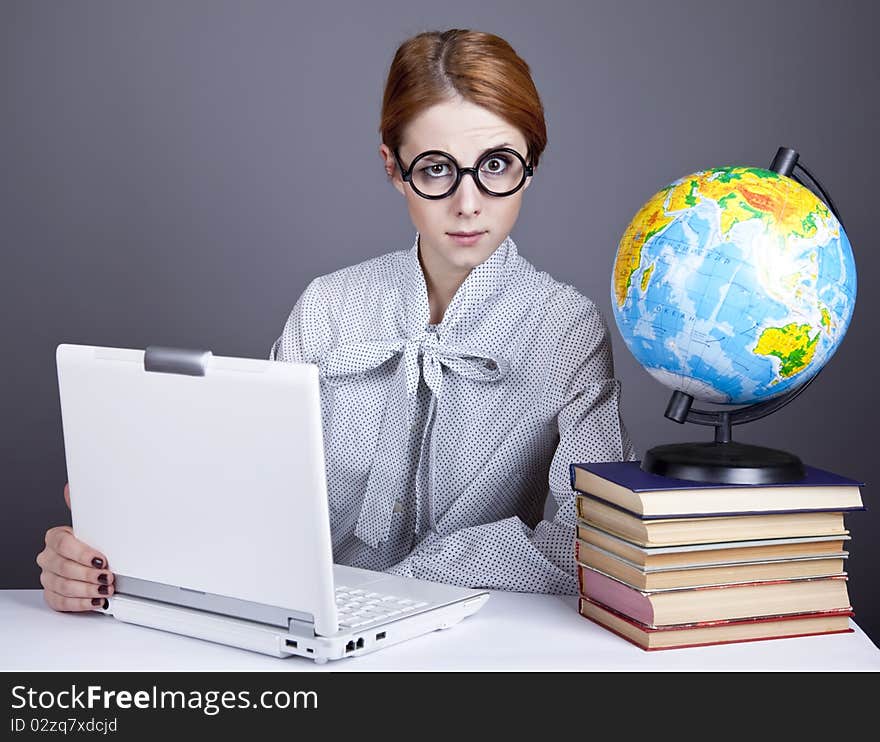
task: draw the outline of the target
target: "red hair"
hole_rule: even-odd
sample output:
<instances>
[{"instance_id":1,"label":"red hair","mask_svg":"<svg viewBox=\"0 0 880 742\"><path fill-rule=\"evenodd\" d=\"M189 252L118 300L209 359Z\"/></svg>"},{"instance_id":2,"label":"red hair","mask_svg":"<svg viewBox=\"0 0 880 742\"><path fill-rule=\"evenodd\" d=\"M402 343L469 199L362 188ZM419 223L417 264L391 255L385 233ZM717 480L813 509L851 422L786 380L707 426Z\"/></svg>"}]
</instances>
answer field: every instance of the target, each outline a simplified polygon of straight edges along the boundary
<instances>
[{"instance_id":1,"label":"red hair","mask_svg":"<svg viewBox=\"0 0 880 742\"><path fill-rule=\"evenodd\" d=\"M391 64L384 91L379 131L383 142L393 151L401 145L406 126L425 109L458 96L472 103L485 108L514 126L523 134L528 147L526 158L535 168L546 145L547 138L543 107L528 66L505 40L493 34L463 29L451 29L444 32L434 31L420 33L400 45Z\"/></svg>"}]
</instances>

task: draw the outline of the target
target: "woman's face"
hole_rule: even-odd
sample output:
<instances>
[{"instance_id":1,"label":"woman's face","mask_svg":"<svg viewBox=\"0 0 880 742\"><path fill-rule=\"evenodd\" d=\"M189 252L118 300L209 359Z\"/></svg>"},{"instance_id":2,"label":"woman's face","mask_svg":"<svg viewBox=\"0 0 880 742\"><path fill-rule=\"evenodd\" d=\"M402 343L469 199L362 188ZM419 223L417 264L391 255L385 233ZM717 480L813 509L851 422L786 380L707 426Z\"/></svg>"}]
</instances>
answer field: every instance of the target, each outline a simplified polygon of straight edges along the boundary
<instances>
[{"instance_id":1,"label":"woman's face","mask_svg":"<svg viewBox=\"0 0 880 742\"><path fill-rule=\"evenodd\" d=\"M444 199L430 200L419 196L402 178L391 150L383 143L379 149L394 185L406 200L411 219L420 235L420 250L423 263L434 271L446 276L461 276L487 259L511 231L519 213L523 193L533 179L527 178L524 187L510 196L498 197L487 195L480 191L472 177L464 174L456 191ZM407 169L415 157L426 150L440 150L452 155L461 167L473 167L485 151L501 146L512 147L527 160L525 139L520 131L490 111L459 98L428 108L408 125L399 152L401 163ZM460 245L449 233L482 232L474 245Z\"/></svg>"}]
</instances>

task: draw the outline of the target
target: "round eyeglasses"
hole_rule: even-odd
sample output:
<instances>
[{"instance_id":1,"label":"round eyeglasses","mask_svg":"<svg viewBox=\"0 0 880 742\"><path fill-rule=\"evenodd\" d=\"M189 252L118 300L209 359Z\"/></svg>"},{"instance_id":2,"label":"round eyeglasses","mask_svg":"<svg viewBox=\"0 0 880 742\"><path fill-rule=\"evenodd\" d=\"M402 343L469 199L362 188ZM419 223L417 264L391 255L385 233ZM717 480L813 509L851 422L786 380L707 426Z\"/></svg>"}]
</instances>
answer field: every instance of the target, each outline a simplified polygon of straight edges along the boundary
<instances>
[{"instance_id":1,"label":"round eyeglasses","mask_svg":"<svg viewBox=\"0 0 880 742\"><path fill-rule=\"evenodd\" d=\"M408 168L404 168L396 148L394 153L404 181L409 182L413 190L420 196L427 199L443 199L454 193L458 187L464 174L470 174L481 191L490 196L502 197L511 195L522 188L527 178L533 175L533 167L527 164L521 155L514 149L504 147L488 151L482 155L474 167L468 168L460 167L453 156L440 150L429 150L415 157Z\"/></svg>"}]
</instances>

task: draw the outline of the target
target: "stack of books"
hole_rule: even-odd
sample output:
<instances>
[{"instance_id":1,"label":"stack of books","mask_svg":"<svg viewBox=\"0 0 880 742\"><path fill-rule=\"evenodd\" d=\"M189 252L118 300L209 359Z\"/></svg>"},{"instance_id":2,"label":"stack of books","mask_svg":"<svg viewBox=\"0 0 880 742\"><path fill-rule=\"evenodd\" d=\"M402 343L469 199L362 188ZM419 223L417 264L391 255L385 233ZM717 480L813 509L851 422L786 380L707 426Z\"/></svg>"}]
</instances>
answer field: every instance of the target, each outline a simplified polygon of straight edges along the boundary
<instances>
[{"instance_id":1,"label":"stack of books","mask_svg":"<svg viewBox=\"0 0 880 742\"><path fill-rule=\"evenodd\" d=\"M853 631L848 624L853 613L848 596L844 544L851 537L844 526L844 513L864 509L859 482L807 465L807 478L792 484L756 485L727 485L671 479L641 471L639 462L607 462L603 463L572 463L570 469L572 488L576 490L578 525L575 546L580 593L579 613L648 651L653 650Z\"/></svg>"}]
</instances>

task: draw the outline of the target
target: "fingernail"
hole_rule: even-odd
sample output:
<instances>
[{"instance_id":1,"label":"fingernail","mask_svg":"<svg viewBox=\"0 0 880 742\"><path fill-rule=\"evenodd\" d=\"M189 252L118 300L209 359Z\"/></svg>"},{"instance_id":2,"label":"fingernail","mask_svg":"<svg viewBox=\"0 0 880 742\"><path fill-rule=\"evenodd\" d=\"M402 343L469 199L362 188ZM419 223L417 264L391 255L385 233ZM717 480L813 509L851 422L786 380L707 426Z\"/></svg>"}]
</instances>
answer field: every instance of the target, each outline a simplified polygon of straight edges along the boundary
<instances>
[{"instance_id":1,"label":"fingernail","mask_svg":"<svg viewBox=\"0 0 880 742\"><path fill-rule=\"evenodd\" d=\"M104 599L103 602L103 608L106 610L109 606L109 601L108 599Z\"/></svg>"},{"instance_id":2,"label":"fingernail","mask_svg":"<svg viewBox=\"0 0 880 742\"><path fill-rule=\"evenodd\" d=\"M98 579L99 583L107 584L108 582L108 576L106 573L102 573L98 575Z\"/></svg>"},{"instance_id":3,"label":"fingernail","mask_svg":"<svg viewBox=\"0 0 880 742\"><path fill-rule=\"evenodd\" d=\"M90 603L94 606L98 606L102 604L104 602L106 602L106 599L96 598L92 598Z\"/></svg>"},{"instance_id":4,"label":"fingernail","mask_svg":"<svg viewBox=\"0 0 880 742\"><path fill-rule=\"evenodd\" d=\"M102 559L97 557L96 557L92 559L91 563L95 568L99 569L103 567L104 563Z\"/></svg>"},{"instance_id":5,"label":"fingernail","mask_svg":"<svg viewBox=\"0 0 880 742\"><path fill-rule=\"evenodd\" d=\"M108 593L108 588L106 585L102 585L98 587L98 592L103 595L107 595Z\"/></svg>"}]
</instances>

